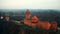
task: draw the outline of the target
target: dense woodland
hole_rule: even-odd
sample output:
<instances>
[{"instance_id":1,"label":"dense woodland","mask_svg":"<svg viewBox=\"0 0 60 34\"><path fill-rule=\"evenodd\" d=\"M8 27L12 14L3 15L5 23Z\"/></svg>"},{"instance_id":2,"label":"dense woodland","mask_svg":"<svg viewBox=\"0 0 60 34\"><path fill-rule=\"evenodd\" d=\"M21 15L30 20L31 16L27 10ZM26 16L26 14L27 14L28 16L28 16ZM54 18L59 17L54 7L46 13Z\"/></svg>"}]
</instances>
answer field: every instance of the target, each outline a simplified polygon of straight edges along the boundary
<instances>
[{"instance_id":1,"label":"dense woodland","mask_svg":"<svg viewBox=\"0 0 60 34\"><path fill-rule=\"evenodd\" d=\"M30 10L31 14L31 17L35 15L38 16L39 19L45 21L50 21L48 22L55 21L58 23L58 27L60 27L60 10L53 10L47 9L49 10L39 9L34 10L36 9L32 9ZM11 19L17 20L21 20L20 21L24 19L25 18L25 14L26 10L22 9L23 10L0 10L0 15L4 16L9 15ZM13 17L13 18L12 19L12 17Z\"/></svg>"}]
</instances>

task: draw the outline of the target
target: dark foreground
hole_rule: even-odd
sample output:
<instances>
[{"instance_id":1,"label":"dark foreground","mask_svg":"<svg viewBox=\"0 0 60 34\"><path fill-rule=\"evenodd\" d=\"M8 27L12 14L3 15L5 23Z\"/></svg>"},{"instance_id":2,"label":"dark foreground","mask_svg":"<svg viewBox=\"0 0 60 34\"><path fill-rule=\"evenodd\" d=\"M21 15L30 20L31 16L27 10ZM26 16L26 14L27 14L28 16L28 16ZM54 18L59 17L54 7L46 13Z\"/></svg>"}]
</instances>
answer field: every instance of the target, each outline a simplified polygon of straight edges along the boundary
<instances>
[{"instance_id":1,"label":"dark foreground","mask_svg":"<svg viewBox=\"0 0 60 34\"><path fill-rule=\"evenodd\" d=\"M37 28L32 27L34 28L28 26L24 24L23 23L23 22L20 24L19 25L14 22L8 21L1 21L0 19L0 34L60 34L60 30L58 29L55 31L51 30L47 30L40 28L35 27Z\"/></svg>"}]
</instances>

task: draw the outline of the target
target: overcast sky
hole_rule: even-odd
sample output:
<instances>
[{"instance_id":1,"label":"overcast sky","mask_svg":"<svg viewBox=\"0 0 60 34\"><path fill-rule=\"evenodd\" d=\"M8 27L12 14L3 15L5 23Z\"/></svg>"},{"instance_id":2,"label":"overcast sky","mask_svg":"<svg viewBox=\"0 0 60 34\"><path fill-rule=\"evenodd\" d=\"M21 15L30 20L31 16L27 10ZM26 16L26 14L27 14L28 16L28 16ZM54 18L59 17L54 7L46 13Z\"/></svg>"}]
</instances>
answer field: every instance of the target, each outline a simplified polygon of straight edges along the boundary
<instances>
[{"instance_id":1,"label":"overcast sky","mask_svg":"<svg viewBox=\"0 0 60 34\"><path fill-rule=\"evenodd\" d=\"M60 9L60 0L0 0L0 9Z\"/></svg>"}]
</instances>

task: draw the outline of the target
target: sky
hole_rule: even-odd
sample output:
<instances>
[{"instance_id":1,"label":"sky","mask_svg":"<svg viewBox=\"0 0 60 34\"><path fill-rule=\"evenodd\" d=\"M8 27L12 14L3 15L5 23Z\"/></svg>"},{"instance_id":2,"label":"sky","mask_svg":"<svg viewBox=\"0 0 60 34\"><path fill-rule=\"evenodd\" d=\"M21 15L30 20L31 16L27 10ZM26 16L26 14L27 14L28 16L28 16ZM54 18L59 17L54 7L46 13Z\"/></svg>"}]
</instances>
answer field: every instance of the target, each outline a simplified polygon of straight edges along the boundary
<instances>
[{"instance_id":1,"label":"sky","mask_svg":"<svg viewBox=\"0 0 60 34\"><path fill-rule=\"evenodd\" d=\"M0 0L0 9L60 9L60 3L59 5L60 1L60 0Z\"/></svg>"}]
</instances>

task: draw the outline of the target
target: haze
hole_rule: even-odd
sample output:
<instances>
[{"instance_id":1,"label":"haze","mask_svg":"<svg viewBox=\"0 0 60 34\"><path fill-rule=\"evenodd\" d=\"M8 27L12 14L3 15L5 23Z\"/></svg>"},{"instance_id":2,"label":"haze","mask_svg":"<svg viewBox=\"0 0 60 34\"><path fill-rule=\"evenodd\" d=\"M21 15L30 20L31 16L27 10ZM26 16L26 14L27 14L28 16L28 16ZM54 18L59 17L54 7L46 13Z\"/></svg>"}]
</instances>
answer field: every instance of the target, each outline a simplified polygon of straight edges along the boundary
<instances>
[{"instance_id":1,"label":"haze","mask_svg":"<svg viewBox=\"0 0 60 34\"><path fill-rule=\"evenodd\" d=\"M0 9L60 9L60 3L59 5L60 1L60 0L0 0Z\"/></svg>"}]
</instances>

